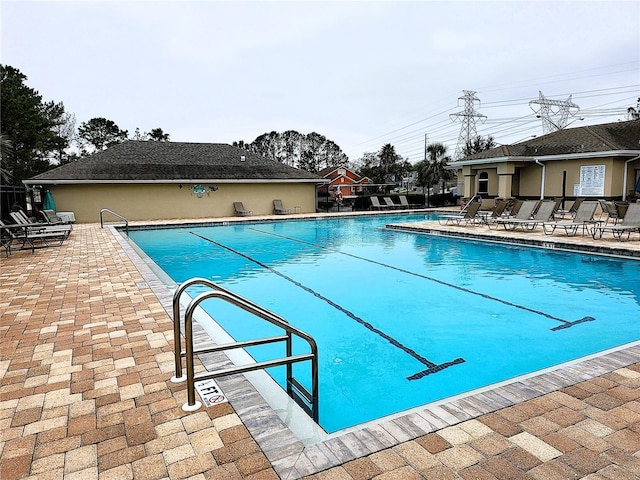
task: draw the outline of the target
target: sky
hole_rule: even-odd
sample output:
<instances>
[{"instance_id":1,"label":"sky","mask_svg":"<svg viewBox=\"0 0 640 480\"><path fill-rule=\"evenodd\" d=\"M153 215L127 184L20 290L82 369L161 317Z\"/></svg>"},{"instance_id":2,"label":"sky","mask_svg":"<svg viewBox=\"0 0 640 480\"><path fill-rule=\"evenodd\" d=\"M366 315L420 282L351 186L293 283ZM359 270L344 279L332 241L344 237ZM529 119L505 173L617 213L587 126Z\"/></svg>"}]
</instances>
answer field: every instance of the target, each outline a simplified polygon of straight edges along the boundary
<instances>
[{"instance_id":1,"label":"sky","mask_svg":"<svg viewBox=\"0 0 640 480\"><path fill-rule=\"evenodd\" d=\"M540 94L553 101L571 101L579 107L568 127L626 120L627 107L636 106L640 91L640 1L284 1L52 1L2 0L0 7L1 31L0 63L17 68L28 77L26 84L40 93L45 101L63 102L66 111L76 116L76 127L96 117L108 118L132 135L137 127L143 133L159 127L174 141L225 143L242 140L249 143L265 132L293 130L303 133L317 132L338 144L352 162L390 142L398 154L413 163L423 159L425 143L442 142L453 155L461 133L464 91L474 92L475 132L505 145L543 134L541 120L535 116Z\"/></svg>"}]
</instances>

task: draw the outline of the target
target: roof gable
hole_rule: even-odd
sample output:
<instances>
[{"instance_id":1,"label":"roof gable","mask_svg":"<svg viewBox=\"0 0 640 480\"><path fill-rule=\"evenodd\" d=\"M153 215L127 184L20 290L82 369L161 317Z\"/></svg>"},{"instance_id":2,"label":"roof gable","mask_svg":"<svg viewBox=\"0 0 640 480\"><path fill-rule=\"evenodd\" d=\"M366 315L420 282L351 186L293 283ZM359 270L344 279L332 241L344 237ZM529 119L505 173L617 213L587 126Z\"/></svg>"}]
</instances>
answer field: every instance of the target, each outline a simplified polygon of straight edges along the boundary
<instances>
[{"instance_id":1,"label":"roof gable","mask_svg":"<svg viewBox=\"0 0 640 480\"><path fill-rule=\"evenodd\" d=\"M291 167L276 161L226 144L143 141L128 141L96 153L88 157L61 166L32 178L27 182L32 184L41 181L114 181L123 182L211 180L299 180L303 181L322 180L317 175Z\"/></svg>"},{"instance_id":2,"label":"roof gable","mask_svg":"<svg viewBox=\"0 0 640 480\"><path fill-rule=\"evenodd\" d=\"M348 178L352 181L357 183L363 179L357 173L350 169L346 167L342 166L334 166L332 167L327 167L319 171L318 175L324 178L329 179L333 181L337 178L343 177Z\"/></svg>"}]
</instances>

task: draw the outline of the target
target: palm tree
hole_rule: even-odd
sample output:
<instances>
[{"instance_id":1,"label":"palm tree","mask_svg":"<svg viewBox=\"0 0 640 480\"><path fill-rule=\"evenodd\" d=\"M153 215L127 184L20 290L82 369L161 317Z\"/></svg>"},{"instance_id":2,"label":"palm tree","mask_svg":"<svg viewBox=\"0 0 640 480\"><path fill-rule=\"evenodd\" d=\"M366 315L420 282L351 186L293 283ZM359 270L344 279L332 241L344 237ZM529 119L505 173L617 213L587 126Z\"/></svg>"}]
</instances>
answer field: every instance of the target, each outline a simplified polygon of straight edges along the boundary
<instances>
[{"instance_id":1,"label":"palm tree","mask_svg":"<svg viewBox=\"0 0 640 480\"><path fill-rule=\"evenodd\" d=\"M390 144L385 144L381 149L379 153L380 167L383 179L382 183L389 181L389 176L397 173L398 168L398 164L401 158L396 152L394 146Z\"/></svg>"},{"instance_id":2,"label":"palm tree","mask_svg":"<svg viewBox=\"0 0 640 480\"><path fill-rule=\"evenodd\" d=\"M434 183L436 183L440 180L442 180L442 193L444 193L446 185L446 181L451 180L454 176L452 172L448 167L448 165L452 158L446 154L447 150L447 147L441 143L432 143L427 148L430 176L434 179Z\"/></svg>"},{"instance_id":3,"label":"palm tree","mask_svg":"<svg viewBox=\"0 0 640 480\"><path fill-rule=\"evenodd\" d=\"M0 177L3 183L9 183L12 177L11 173L5 166L7 163L7 158L12 150L13 148L13 144L9 138L2 134L0 134Z\"/></svg>"},{"instance_id":4,"label":"palm tree","mask_svg":"<svg viewBox=\"0 0 640 480\"><path fill-rule=\"evenodd\" d=\"M627 113L629 121L630 120L640 120L640 96L637 101L637 107L635 108L632 106L627 109Z\"/></svg>"}]
</instances>

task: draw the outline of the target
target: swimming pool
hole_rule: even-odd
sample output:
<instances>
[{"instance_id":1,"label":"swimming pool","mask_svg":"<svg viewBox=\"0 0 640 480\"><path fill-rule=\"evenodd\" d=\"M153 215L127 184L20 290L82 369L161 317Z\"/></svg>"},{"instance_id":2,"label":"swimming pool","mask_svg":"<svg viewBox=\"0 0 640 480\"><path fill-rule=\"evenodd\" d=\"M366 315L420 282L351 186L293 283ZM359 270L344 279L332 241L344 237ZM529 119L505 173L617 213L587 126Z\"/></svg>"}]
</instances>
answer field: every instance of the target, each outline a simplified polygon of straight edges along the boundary
<instances>
[{"instance_id":1,"label":"swimming pool","mask_svg":"<svg viewBox=\"0 0 640 480\"><path fill-rule=\"evenodd\" d=\"M177 283L196 276L208 278L277 313L317 339L320 357L320 423L327 433L640 339L640 263L636 261L494 244L385 230L383 225L425 218L404 215L237 224L222 226L130 231L131 239ZM216 302L209 313L237 340L273 335L271 327ZM274 356L262 347L249 351L258 361ZM306 382L305 365L296 365L296 378ZM282 383L282 369L272 369L270 373Z\"/></svg>"}]
</instances>

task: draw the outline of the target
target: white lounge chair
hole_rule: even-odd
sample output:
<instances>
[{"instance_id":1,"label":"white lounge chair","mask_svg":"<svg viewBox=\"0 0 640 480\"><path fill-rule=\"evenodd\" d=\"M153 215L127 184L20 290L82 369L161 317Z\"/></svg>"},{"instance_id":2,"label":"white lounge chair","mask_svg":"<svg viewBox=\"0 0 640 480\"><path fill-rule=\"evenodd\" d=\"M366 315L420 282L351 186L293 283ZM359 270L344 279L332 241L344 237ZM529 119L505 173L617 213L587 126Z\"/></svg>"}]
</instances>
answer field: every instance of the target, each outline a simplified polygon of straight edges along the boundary
<instances>
[{"instance_id":1,"label":"white lounge chair","mask_svg":"<svg viewBox=\"0 0 640 480\"><path fill-rule=\"evenodd\" d=\"M370 196L371 204L372 204L371 209L378 210L382 210L391 208L389 206L385 204L385 205L380 204L378 197L374 196L372 196L371 198Z\"/></svg>"},{"instance_id":2,"label":"white lounge chair","mask_svg":"<svg viewBox=\"0 0 640 480\"><path fill-rule=\"evenodd\" d=\"M389 197L383 197L383 201L387 207L388 207L391 209L395 209L400 207L400 205L395 204L391 198Z\"/></svg>"},{"instance_id":3,"label":"white lounge chair","mask_svg":"<svg viewBox=\"0 0 640 480\"><path fill-rule=\"evenodd\" d=\"M410 204L408 201L406 196L402 195L400 197L399 195L400 205L401 207L409 209L419 208L421 206L418 204Z\"/></svg>"}]
</instances>

